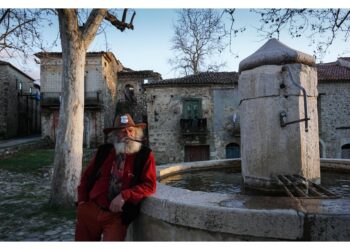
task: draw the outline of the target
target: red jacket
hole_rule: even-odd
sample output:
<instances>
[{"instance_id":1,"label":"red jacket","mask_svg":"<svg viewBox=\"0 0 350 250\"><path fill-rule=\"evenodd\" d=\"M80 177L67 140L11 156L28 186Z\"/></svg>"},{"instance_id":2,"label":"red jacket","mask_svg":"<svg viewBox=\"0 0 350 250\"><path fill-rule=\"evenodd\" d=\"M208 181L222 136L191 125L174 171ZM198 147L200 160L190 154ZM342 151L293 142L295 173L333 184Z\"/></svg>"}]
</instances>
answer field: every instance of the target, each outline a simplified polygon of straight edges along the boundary
<instances>
[{"instance_id":1,"label":"red jacket","mask_svg":"<svg viewBox=\"0 0 350 250\"><path fill-rule=\"evenodd\" d=\"M156 190L156 172L154 156L152 152L150 152L149 156L143 168L140 178L141 182L134 186L130 187L130 183L132 179L133 175L134 160L136 154L126 154L123 177L122 180L122 189L121 193L124 200L135 204L141 201L145 197L153 194ZM84 172L79 186L78 187L78 202L92 200L102 207L109 208L110 203L107 198L108 193L109 181L112 165L116 163L116 153L113 148L109 153L101 168L101 172L100 176L97 180L89 193L87 191L88 178L94 168L96 153Z\"/></svg>"}]
</instances>

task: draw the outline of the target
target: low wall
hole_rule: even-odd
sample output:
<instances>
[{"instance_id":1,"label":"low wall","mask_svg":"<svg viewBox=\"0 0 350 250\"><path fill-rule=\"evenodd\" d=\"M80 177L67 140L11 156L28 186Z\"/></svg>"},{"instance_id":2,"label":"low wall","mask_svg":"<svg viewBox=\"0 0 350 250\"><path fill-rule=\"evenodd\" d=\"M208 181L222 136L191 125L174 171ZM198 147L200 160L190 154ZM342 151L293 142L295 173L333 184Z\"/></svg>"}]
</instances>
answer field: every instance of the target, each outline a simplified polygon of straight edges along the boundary
<instances>
[{"instance_id":1,"label":"low wall","mask_svg":"<svg viewBox=\"0 0 350 250\"><path fill-rule=\"evenodd\" d=\"M321 170L332 171L348 173L350 173L350 159L343 159L325 158L321 158Z\"/></svg>"},{"instance_id":2,"label":"low wall","mask_svg":"<svg viewBox=\"0 0 350 250\"><path fill-rule=\"evenodd\" d=\"M139 218L129 227L128 239L138 241L205 241L266 240L313 240L318 241L333 240L350 240L350 199L294 199L286 197L279 197L236 195L192 191L168 186L158 183L157 191L155 195L144 200ZM240 159L232 160L209 161L162 165L157 167L158 179L179 172L217 167L240 167ZM341 162L328 160L321 160L321 166L328 167ZM350 160L343 160L341 164L347 169L350 165Z\"/></svg>"},{"instance_id":3,"label":"low wall","mask_svg":"<svg viewBox=\"0 0 350 250\"><path fill-rule=\"evenodd\" d=\"M19 152L27 150L31 150L35 149L48 147L50 144L50 142L49 141L45 139L40 139L42 140L38 140L25 143L5 148L0 148L0 160L3 159L5 159Z\"/></svg>"}]
</instances>

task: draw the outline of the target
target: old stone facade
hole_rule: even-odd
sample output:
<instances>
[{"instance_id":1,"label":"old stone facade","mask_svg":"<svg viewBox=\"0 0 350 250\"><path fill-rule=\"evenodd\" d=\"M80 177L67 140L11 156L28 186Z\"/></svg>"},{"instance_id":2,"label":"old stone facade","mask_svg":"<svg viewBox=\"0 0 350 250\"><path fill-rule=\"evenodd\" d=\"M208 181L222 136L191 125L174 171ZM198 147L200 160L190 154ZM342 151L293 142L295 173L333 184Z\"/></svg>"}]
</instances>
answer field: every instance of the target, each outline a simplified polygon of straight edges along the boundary
<instances>
[{"instance_id":1,"label":"old stone facade","mask_svg":"<svg viewBox=\"0 0 350 250\"><path fill-rule=\"evenodd\" d=\"M131 114L135 122L143 122L147 123L147 107L145 90L143 84L161 80L162 79L160 74L151 70L135 71L128 68L123 68L123 70L118 73L117 98L118 101L116 109L117 113L127 112Z\"/></svg>"},{"instance_id":2,"label":"old stone facade","mask_svg":"<svg viewBox=\"0 0 350 250\"><path fill-rule=\"evenodd\" d=\"M238 73L230 73L221 72L217 73L202 73L196 76L191 76L180 78L157 81L143 84L146 98L150 146L155 152L157 163L177 162L204 159L222 159L240 156L239 103L241 98L237 90ZM320 144L320 156L324 158L350 158L350 66L350 58L340 58L337 62L316 65L318 76L318 113ZM192 128L188 133L185 129L187 125L184 110L184 102L199 102L200 106L200 118L207 123L203 132L198 126L198 122L193 118L192 122L197 123L197 127L191 124ZM229 76L226 80L222 81L224 75Z\"/></svg>"},{"instance_id":3,"label":"old stone facade","mask_svg":"<svg viewBox=\"0 0 350 250\"><path fill-rule=\"evenodd\" d=\"M345 58L340 58L335 62L326 63L317 65L318 77L318 90L319 94L318 99L319 124L320 132L320 151L321 157L328 158L350 158L350 57Z\"/></svg>"},{"instance_id":4,"label":"old stone facade","mask_svg":"<svg viewBox=\"0 0 350 250\"><path fill-rule=\"evenodd\" d=\"M34 83L34 79L9 63L4 61L0 61L0 139L5 139L19 136L32 135L30 134L40 133L40 126L39 122L40 116L40 108L39 101L40 87Z\"/></svg>"},{"instance_id":5,"label":"old stone facade","mask_svg":"<svg viewBox=\"0 0 350 250\"><path fill-rule=\"evenodd\" d=\"M235 135L234 122L234 118L238 111L237 84L238 74L233 72L221 72L219 73L203 73L196 75L180 78L147 83L143 85L146 90L147 111L149 131L149 139L150 145L155 154L157 164L161 163L204 160L226 158L227 151L238 150L239 155L239 137Z\"/></svg>"},{"instance_id":6,"label":"old stone facade","mask_svg":"<svg viewBox=\"0 0 350 250\"><path fill-rule=\"evenodd\" d=\"M84 119L84 145L87 147L94 147L104 142L103 128L112 126L114 118L117 94L117 72L122 69L122 65L111 52L90 52L86 55L85 78L84 82L85 92ZM62 86L61 82L62 74L62 57L61 53L37 53L36 55L41 61L41 66L42 118L42 137L48 137L55 142L56 131L58 125L60 98L61 100L61 90Z\"/></svg>"}]
</instances>

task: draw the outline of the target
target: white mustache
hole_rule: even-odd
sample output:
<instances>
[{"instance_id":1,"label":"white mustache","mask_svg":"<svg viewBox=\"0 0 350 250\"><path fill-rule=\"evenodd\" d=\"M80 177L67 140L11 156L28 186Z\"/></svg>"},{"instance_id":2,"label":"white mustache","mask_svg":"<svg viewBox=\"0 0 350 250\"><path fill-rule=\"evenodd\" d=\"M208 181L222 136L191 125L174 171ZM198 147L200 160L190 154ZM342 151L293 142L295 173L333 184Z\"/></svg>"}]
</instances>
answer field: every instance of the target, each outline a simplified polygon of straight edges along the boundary
<instances>
[{"instance_id":1,"label":"white mustache","mask_svg":"<svg viewBox=\"0 0 350 250\"><path fill-rule=\"evenodd\" d=\"M135 139L128 137L126 137L122 139L121 142L132 141L139 142L140 143L144 143L142 142L144 141Z\"/></svg>"},{"instance_id":2,"label":"white mustache","mask_svg":"<svg viewBox=\"0 0 350 250\"><path fill-rule=\"evenodd\" d=\"M125 138L125 140L135 141L136 142L143 143L143 141L141 140L139 140L131 138L127 137L129 138Z\"/></svg>"}]
</instances>

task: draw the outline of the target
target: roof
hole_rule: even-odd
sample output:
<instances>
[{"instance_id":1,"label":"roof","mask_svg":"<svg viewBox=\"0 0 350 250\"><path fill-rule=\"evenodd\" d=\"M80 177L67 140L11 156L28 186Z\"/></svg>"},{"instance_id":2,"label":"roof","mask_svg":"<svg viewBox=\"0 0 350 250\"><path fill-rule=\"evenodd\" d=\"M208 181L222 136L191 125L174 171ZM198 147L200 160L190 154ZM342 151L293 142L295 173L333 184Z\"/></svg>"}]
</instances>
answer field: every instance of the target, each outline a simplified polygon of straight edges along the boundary
<instances>
[{"instance_id":1,"label":"roof","mask_svg":"<svg viewBox=\"0 0 350 250\"><path fill-rule=\"evenodd\" d=\"M0 65L7 65L11 67L23 75L30 79L34 82L36 80L34 79L30 76L19 69L11 64L11 63L4 61L0 60Z\"/></svg>"},{"instance_id":2,"label":"roof","mask_svg":"<svg viewBox=\"0 0 350 250\"><path fill-rule=\"evenodd\" d=\"M115 56L112 52L109 52L102 51L98 52L87 52L86 55L88 57L101 56L105 56L110 60L115 60L118 64L122 64L121 63ZM53 57L62 57L62 52L40 52L33 54L40 59L42 58Z\"/></svg>"},{"instance_id":3,"label":"roof","mask_svg":"<svg viewBox=\"0 0 350 250\"><path fill-rule=\"evenodd\" d=\"M159 81L149 82L151 83L144 84L144 86L158 86L181 85L192 85L215 84L233 84L238 83L238 73L236 72L203 72L195 75L191 75L179 78L167 79Z\"/></svg>"},{"instance_id":4,"label":"roof","mask_svg":"<svg viewBox=\"0 0 350 250\"><path fill-rule=\"evenodd\" d=\"M330 81L328 80L337 81L350 81L350 57L341 57L336 61L334 62L317 64L316 67L317 67L318 79L320 81Z\"/></svg>"},{"instance_id":5,"label":"roof","mask_svg":"<svg viewBox=\"0 0 350 250\"><path fill-rule=\"evenodd\" d=\"M157 73L159 72L155 72L152 70L147 70L135 71L129 68L125 67L123 67L123 70L119 72L118 73L119 76L137 76L152 77L156 77L160 79L161 81L161 74Z\"/></svg>"}]
</instances>

